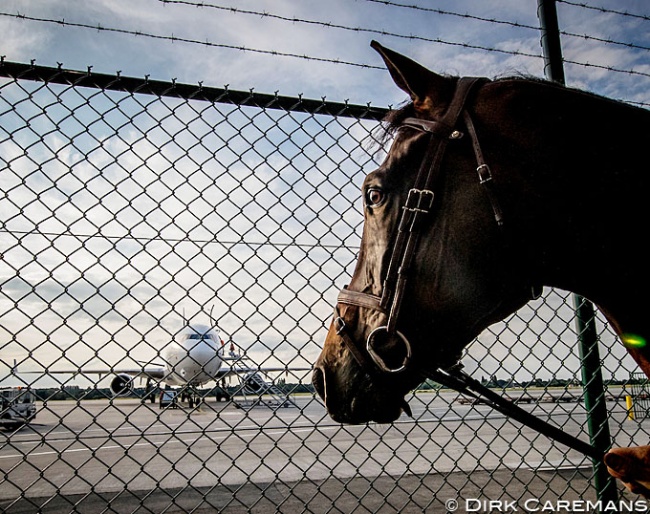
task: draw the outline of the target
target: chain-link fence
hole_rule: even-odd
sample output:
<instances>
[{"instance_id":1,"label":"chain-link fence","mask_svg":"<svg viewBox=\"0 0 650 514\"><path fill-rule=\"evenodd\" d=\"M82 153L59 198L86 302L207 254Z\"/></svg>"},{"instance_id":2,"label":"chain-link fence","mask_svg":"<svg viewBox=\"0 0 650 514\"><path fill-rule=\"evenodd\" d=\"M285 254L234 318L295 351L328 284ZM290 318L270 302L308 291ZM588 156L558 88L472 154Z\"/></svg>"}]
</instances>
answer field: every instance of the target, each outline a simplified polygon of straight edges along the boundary
<instances>
[{"instance_id":1,"label":"chain-link fence","mask_svg":"<svg viewBox=\"0 0 650 514\"><path fill-rule=\"evenodd\" d=\"M382 111L369 108L77 72L3 62L0 98L0 383L6 390L2 417L26 403L25 390L37 394L36 417L20 429L8 422L0 440L0 508L8 512L60 511L65 512L416 512L461 509L490 512L489 500L541 509L546 501L596 500L590 460L452 392L426 384L409 399L415 417L386 425L341 426L332 422L311 390L309 368L319 352L337 292L352 270L360 235L359 184L384 154L374 139ZM590 417L585 409L573 309L568 293L548 289L542 297L485 333L467 349L464 363L469 371L542 418L588 441ZM135 395L115 398L109 389L115 373L145 370L164 360L166 347L181 337L188 322L218 327L240 375L181 392L197 401L191 407L159 382L135 379ZM615 444L647 443L649 423L642 417L628 419L629 374L637 368L600 318L597 325L610 429Z\"/></svg>"}]
</instances>

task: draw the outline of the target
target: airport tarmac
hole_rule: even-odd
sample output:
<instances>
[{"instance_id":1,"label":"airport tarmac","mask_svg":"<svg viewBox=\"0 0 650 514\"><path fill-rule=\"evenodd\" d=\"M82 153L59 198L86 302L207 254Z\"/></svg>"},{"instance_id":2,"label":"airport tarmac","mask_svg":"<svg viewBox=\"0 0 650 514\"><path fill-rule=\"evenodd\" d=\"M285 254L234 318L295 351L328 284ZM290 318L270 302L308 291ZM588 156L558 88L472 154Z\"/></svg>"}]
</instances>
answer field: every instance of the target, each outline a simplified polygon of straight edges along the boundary
<instances>
[{"instance_id":1,"label":"airport tarmac","mask_svg":"<svg viewBox=\"0 0 650 514\"><path fill-rule=\"evenodd\" d=\"M419 393L410 400L414 419L403 417L391 425L342 426L331 421L319 400L309 395L294 397L298 407L270 409L262 406L245 411L229 403L208 402L196 409L179 408L160 411L159 406L133 399L52 402L40 406L35 424L14 433L0 433L0 510L13 506L8 512L20 512L18 498L67 498L156 491L207 491L203 496L221 487L233 502L233 492L253 487L253 493L266 497L257 484L324 484L333 479L339 484L362 477L366 481L374 477L418 477L453 473L476 476L494 471L524 473L570 469L584 469L589 476L590 461L576 452L556 444L483 405L468 405L457 402L458 393L446 392L439 394ZM538 403L523 407L547 419L586 440L586 416L577 403ZM629 444L628 434L614 429L625 422L625 402L608 402L616 444ZM634 422L633 433L646 423ZM645 430L639 436L648 439Z\"/></svg>"}]
</instances>

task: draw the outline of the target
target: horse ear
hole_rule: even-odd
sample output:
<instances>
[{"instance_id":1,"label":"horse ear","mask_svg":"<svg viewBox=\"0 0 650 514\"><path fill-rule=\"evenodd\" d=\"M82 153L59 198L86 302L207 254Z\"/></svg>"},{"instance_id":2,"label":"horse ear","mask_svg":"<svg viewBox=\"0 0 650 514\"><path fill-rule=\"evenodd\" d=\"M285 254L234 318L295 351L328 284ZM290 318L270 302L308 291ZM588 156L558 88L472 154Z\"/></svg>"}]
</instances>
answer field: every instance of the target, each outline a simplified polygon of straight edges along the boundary
<instances>
[{"instance_id":1,"label":"horse ear","mask_svg":"<svg viewBox=\"0 0 650 514\"><path fill-rule=\"evenodd\" d=\"M370 46L381 55L396 85L410 95L416 109L424 111L429 110L443 103L447 93L454 84L450 85L450 80L429 70L418 63L394 51L384 47L378 42L373 40Z\"/></svg>"}]
</instances>

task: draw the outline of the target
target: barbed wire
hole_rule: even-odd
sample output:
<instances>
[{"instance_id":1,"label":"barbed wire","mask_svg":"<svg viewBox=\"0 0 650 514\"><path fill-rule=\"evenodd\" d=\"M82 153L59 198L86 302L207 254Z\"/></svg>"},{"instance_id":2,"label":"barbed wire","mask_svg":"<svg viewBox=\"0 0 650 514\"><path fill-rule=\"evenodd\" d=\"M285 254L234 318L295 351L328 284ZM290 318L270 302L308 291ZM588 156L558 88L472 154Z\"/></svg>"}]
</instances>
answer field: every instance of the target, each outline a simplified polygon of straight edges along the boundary
<instances>
[{"instance_id":1,"label":"barbed wire","mask_svg":"<svg viewBox=\"0 0 650 514\"><path fill-rule=\"evenodd\" d=\"M517 28L531 29L536 31L540 31L539 27L521 23L515 21L501 20L494 18L487 18L469 14L470 13L461 13L428 7L424 7L416 5L399 3L389 0L364 0L373 3L381 4L392 7L402 8L444 15L452 16L497 24L502 24Z\"/></svg>"},{"instance_id":2,"label":"barbed wire","mask_svg":"<svg viewBox=\"0 0 650 514\"><path fill-rule=\"evenodd\" d=\"M614 14L627 17L631 17L644 20L645 21L650 21L650 15L644 15L640 14L632 13L628 11L622 11L610 9L599 6L592 6L585 3L570 1L572 0L556 0L557 2L562 3L576 7L598 11L603 13Z\"/></svg>"},{"instance_id":3,"label":"barbed wire","mask_svg":"<svg viewBox=\"0 0 650 514\"><path fill-rule=\"evenodd\" d=\"M521 23L516 21L502 20L494 18L489 18L463 13L448 11L440 9L400 3L389 0L365 0L368 2L386 5L392 7L409 9L449 16L453 16L468 19L494 24L501 24L516 28L520 28L538 31L541 29L537 26ZM650 51L650 47L616 40L609 38L601 38L585 34L580 34L561 30L560 33L566 36L595 41L607 44L624 46L626 47ZM600 9L596 9L606 12L608 10Z\"/></svg>"},{"instance_id":4,"label":"barbed wire","mask_svg":"<svg viewBox=\"0 0 650 514\"><path fill-rule=\"evenodd\" d=\"M257 11L237 8L230 6L224 6L201 1L183 0L157 0L164 4L177 4L201 8L208 8L226 11L238 14L244 14L275 19L289 22L316 25L325 28L332 28L356 32L361 32L407 39L429 42L453 44L465 46L467 43L452 42L443 40L410 34L403 34L380 29L376 29L360 27L353 27L335 23L294 17L290 17L264 11ZM460 17L505 24L517 27L532 29L539 31L538 27L520 24L513 22L489 19L434 9L426 9L439 14L455 15ZM498 49L477 46L476 48L493 51ZM384 3L391 3L380 0L366 0ZM518 53L513 51L503 51L506 53ZM539 57L536 54L531 56Z\"/></svg>"},{"instance_id":5,"label":"barbed wire","mask_svg":"<svg viewBox=\"0 0 650 514\"><path fill-rule=\"evenodd\" d=\"M590 41L594 41L607 44L622 46L634 49L637 49L646 51L650 51L650 47L633 43L619 41L608 38L601 38L593 36L586 34L579 34L561 30L559 34L566 36L573 37Z\"/></svg>"},{"instance_id":6,"label":"barbed wire","mask_svg":"<svg viewBox=\"0 0 650 514\"><path fill-rule=\"evenodd\" d=\"M564 58L563 63L575 65L587 68L591 68L603 70L618 73L641 76L646 77L650 77L650 73L630 69L628 70L624 69L606 65L601 65L595 64L576 61Z\"/></svg>"},{"instance_id":7,"label":"barbed wire","mask_svg":"<svg viewBox=\"0 0 650 514\"><path fill-rule=\"evenodd\" d=\"M157 0L166 4L182 4L200 8L211 8L228 11L235 13L250 14L258 16L271 17L287 21L298 22L311 23L324 26L330 26L338 28L349 28L327 22L310 20L306 20L294 17L288 17L271 13L267 11L261 11L263 12L241 9L230 6L222 6L205 2L201 0L196 1L188 0ZM486 18L465 13L461 13L433 8L429 8L411 5L401 4L385 0L365 0L369 2L382 4L393 7L402 7L420 10L437 14L452 16L497 24L502 24L518 28L531 29L535 31L539 31L539 27L511 21L492 18ZM410 37L407 35L399 34L400 37Z\"/></svg>"},{"instance_id":8,"label":"barbed wire","mask_svg":"<svg viewBox=\"0 0 650 514\"><path fill-rule=\"evenodd\" d=\"M172 35L162 35L136 30L108 27L99 24L95 25L78 22L72 22L62 19L42 18L19 13L0 12L0 16L24 20L121 34L190 44L284 57L384 71L384 67L370 64L338 59L302 54L219 43ZM396 37L490 52L540 59L543 55L513 50L506 50L463 42L445 40L440 38L428 38L421 36L400 34L383 30L348 26L294 17L287 17L267 12L247 10L202 2L197 3L190 0L158 0L163 3L191 5L197 7L205 7L234 12L278 19L295 23L308 23L324 27ZM498 20L436 9L397 3L389 0L365 0L371 2L393 6L435 12L439 14L454 15L488 22L505 24L538 30L536 27L502 20ZM566 63L588 68L593 68L618 73L650 77L650 73L634 70L564 59ZM565 35L586 39L591 39L605 43L623 45L630 48L650 50L649 47L586 35L562 32ZM582 6L584 5L563 0L572 5ZM607 11L602 8L598 8L599 11Z\"/></svg>"},{"instance_id":9,"label":"barbed wire","mask_svg":"<svg viewBox=\"0 0 650 514\"><path fill-rule=\"evenodd\" d=\"M462 47L506 54L537 58L542 58L542 54L535 54L512 50L506 50L463 42L444 40L440 38L432 38L410 34L403 34L389 31L382 29L376 29L360 27L353 27L334 23L295 17L288 17L264 11L256 11L240 9L235 7L217 5L200 1L196 2L189 0L157 0L165 4L179 4L201 8L210 8L227 11L237 14L245 14L254 15L258 17L265 17L289 22L316 25L325 28L331 28L355 32L372 34L405 39Z\"/></svg>"},{"instance_id":10,"label":"barbed wire","mask_svg":"<svg viewBox=\"0 0 650 514\"><path fill-rule=\"evenodd\" d=\"M385 67L332 58L319 57L310 55L247 47L239 45L232 45L221 43L215 43L208 40L203 41L174 35L168 36L133 30L107 27L100 24L94 25L78 22L72 22L61 19L41 18L18 13L12 13L0 12L0 16L11 17L23 20L40 22L72 27L144 37L205 46L237 50L276 56L296 58L305 60L331 63L385 71ZM513 50L506 50L463 42L445 40L440 38L427 38L419 36L405 35L379 30L354 27L337 26L323 22L318 22L325 26L334 27L359 32L365 32L426 42L510 55L543 59L542 55ZM270 13L257 13L258 15L272 17ZM291 18L285 18L289 21L301 21ZM167 0L169 4L173 0ZM229 8L225 10L233 10Z\"/></svg>"},{"instance_id":11,"label":"barbed wire","mask_svg":"<svg viewBox=\"0 0 650 514\"><path fill-rule=\"evenodd\" d=\"M365 1L394 7L403 8L446 15L455 16L493 23L509 25L515 27L539 30L538 27L516 22L491 18L486 18L475 15L471 15L468 13L459 13L451 11L446 11L438 8L424 7L418 5L401 3L389 0L365 0ZM574 6L598 11L605 13L615 14L623 16L639 18L647 21L650 20L650 16L633 13L626 11L619 11L597 6L591 6L585 3L570 1L572 0L555 0L559 3L563 3Z\"/></svg>"},{"instance_id":12,"label":"barbed wire","mask_svg":"<svg viewBox=\"0 0 650 514\"><path fill-rule=\"evenodd\" d=\"M0 16L8 17L23 20L39 22L92 30L103 32L117 33L127 35L139 37L143 37L174 42L179 42L210 47L229 49L275 56L295 58L306 60L330 63L384 71L385 67L339 59L297 54L289 52L285 52L247 47L240 45L234 45L212 42L208 40L203 41L190 38L176 36L173 34L168 36L146 32L119 28L102 26L101 24L94 25L78 22L71 22L64 19L56 19L35 17L19 13L14 13L0 12Z\"/></svg>"},{"instance_id":13,"label":"barbed wire","mask_svg":"<svg viewBox=\"0 0 650 514\"><path fill-rule=\"evenodd\" d=\"M226 11L238 14L253 15L257 17L265 17L297 24L307 24L319 26L325 28L331 28L349 31L368 33L391 37L437 43L441 43L441 40L408 34L397 33L385 30L360 27L353 27L334 23L280 15L266 11L245 10L230 6L224 6L201 1L183 0L157 0L165 4L176 4L201 8L208 8ZM453 16L495 24L501 24L513 27L533 30L539 33L540 27L511 21L480 17L466 13L460 13L438 9L400 4L386 0L365 0L369 2L384 4L388 6L411 8L443 15ZM622 41L565 31L560 31L561 35L613 45L617 45L641 50L650 51L650 47ZM508 53L537 57L542 56L526 54L514 51L504 51ZM492 51L497 49L482 47L476 47L482 49Z\"/></svg>"}]
</instances>

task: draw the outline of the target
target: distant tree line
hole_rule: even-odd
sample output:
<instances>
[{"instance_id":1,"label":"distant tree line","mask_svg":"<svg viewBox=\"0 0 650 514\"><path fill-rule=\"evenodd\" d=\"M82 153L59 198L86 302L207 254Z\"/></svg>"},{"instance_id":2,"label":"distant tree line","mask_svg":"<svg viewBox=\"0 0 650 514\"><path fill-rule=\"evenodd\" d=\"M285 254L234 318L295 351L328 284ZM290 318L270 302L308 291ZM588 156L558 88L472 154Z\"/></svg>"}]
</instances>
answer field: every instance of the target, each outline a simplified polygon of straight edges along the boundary
<instances>
[{"instance_id":1,"label":"distant tree line","mask_svg":"<svg viewBox=\"0 0 650 514\"><path fill-rule=\"evenodd\" d=\"M114 396L109 388L103 388L89 387L84 389L78 386L65 386L58 388L40 388L32 390L39 401L87 400L110 399ZM489 378L483 377L481 381L485 386L498 389L519 388L545 388L558 387L562 388L573 387L582 387L578 379L564 379L554 378L547 380L535 378L525 381L515 381L513 377L509 380L499 379L494 375ZM283 394L315 394L314 388L311 383L286 383L282 378L274 382ZM625 379L618 379L612 378L604 381L605 386L619 386L648 384L648 379L639 373L639 377L632 377ZM199 390L202 396L207 397L216 396L218 391L226 391L230 395L242 395L242 387L239 385L223 387L219 386ZM433 390L442 389L441 385L431 380L427 380L419 386L418 390ZM137 388L128 396L144 398L147 394L146 388ZM147 393L157 396L161 390L157 387Z\"/></svg>"},{"instance_id":2,"label":"distant tree line","mask_svg":"<svg viewBox=\"0 0 650 514\"><path fill-rule=\"evenodd\" d=\"M36 388L32 390L38 401L45 401L88 400L110 399L114 397L110 388L100 388L94 387L82 388L78 386L63 386L58 388ZM284 394L299 394L303 393L314 394L314 387L310 384L287 383L282 380L278 380L275 384ZM225 390L230 395L242 395L242 387L241 385L223 387L219 386L199 390L200 395L206 397L216 396L217 392ZM142 387L137 387L126 397L136 397L143 398L152 394L157 397L161 390L160 388L156 387L148 391Z\"/></svg>"}]
</instances>

